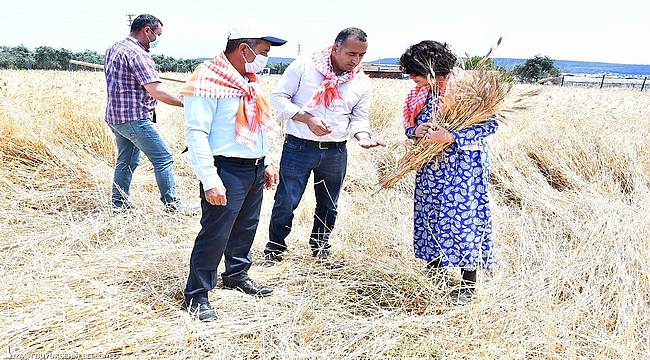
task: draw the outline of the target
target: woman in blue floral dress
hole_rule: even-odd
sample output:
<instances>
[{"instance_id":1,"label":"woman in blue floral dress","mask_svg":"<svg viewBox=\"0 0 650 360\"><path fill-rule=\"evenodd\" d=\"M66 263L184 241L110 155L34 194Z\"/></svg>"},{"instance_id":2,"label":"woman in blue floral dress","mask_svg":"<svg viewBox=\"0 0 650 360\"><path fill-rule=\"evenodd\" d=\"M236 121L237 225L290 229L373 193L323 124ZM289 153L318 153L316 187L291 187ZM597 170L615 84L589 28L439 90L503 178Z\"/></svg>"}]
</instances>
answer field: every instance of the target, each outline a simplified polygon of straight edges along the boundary
<instances>
[{"instance_id":1,"label":"woman in blue floral dress","mask_svg":"<svg viewBox=\"0 0 650 360\"><path fill-rule=\"evenodd\" d=\"M429 268L448 267L461 267L462 282L460 287L451 293L452 301L461 304L469 302L474 293L478 268L489 269L495 264L492 237L492 227L488 196L489 166L485 138L496 131L498 124L494 118L487 119L485 123L457 131L451 132L430 123L440 105L440 98L445 92L448 80L453 77L456 58L450 51L448 45L433 41L423 41L410 47L400 58L401 69L416 83L416 88L409 95L404 106L405 132L407 137L417 140L451 144L444 152L417 172L414 195L414 242L415 256L426 261ZM435 80L432 87L427 81L427 77Z\"/></svg>"}]
</instances>

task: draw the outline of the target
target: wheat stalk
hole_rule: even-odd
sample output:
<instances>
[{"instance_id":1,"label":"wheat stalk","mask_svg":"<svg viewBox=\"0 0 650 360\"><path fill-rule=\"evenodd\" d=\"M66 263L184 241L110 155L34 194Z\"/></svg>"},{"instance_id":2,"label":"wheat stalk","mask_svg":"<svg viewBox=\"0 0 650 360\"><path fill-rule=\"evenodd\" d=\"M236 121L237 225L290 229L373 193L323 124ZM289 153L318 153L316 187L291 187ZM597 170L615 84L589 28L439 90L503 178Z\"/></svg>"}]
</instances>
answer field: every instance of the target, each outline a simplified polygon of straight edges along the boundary
<instances>
[{"instance_id":1,"label":"wheat stalk","mask_svg":"<svg viewBox=\"0 0 650 360\"><path fill-rule=\"evenodd\" d=\"M477 70L467 71L461 76L453 81L445 95L440 98L441 104L440 109L431 121L437 126L452 132L485 122L489 117L494 116L499 120L505 119L504 114L523 109L525 108L524 99L539 94L539 88L515 94L511 93L511 83L502 82L499 72L489 70L483 67ZM406 152L391 170L386 172L380 180L381 187L385 189L391 188L405 176L411 172L419 170L422 166L433 160L452 144L429 143L420 139L406 144ZM431 85L432 90L437 87Z\"/></svg>"}]
</instances>

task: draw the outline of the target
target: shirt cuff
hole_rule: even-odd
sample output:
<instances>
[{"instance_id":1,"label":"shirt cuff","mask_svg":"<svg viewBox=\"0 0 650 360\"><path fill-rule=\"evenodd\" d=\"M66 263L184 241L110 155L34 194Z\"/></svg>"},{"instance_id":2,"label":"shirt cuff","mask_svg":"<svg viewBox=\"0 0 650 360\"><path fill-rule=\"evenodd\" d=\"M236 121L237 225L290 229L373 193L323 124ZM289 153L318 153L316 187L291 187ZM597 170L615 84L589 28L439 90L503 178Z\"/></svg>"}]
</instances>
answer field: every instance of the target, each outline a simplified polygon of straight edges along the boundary
<instances>
[{"instance_id":1,"label":"shirt cuff","mask_svg":"<svg viewBox=\"0 0 650 360\"><path fill-rule=\"evenodd\" d=\"M359 140L356 136L359 134L366 134L368 135L368 139L371 139L372 137L372 135L370 131L363 130L359 130L361 131L358 131L353 134L353 138L356 138L354 139ZM362 137L361 139L363 139Z\"/></svg>"},{"instance_id":2,"label":"shirt cuff","mask_svg":"<svg viewBox=\"0 0 650 360\"><path fill-rule=\"evenodd\" d=\"M360 124L352 123L349 128L349 132L353 139L355 135L359 133L364 133L362 132L368 133L372 138L372 131L370 127L364 124Z\"/></svg>"},{"instance_id":3,"label":"shirt cuff","mask_svg":"<svg viewBox=\"0 0 650 360\"><path fill-rule=\"evenodd\" d=\"M218 173L217 175L216 171L212 174L206 175L201 181L204 191L206 191L213 188L216 188L219 183L220 179Z\"/></svg>"},{"instance_id":4,"label":"shirt cuff","mask_svg":"<svg viewBox=\"0 0 650 360\"><path fill-rule=\"evenodd\" d=\"M293 119L294 116L298 114L298 113L303 110L299 107L297 106L289 108L288 108L283 111L280 117L280 120L283 121L291 120L298 121Z\"/></svg>"},{"instance_id":5,"label":"shirt cuff","mask_svg":"<svg viewBox=\"0 0 650 360\"><path fill-rule=\"evenodd\" d=\"M415 132L416 128L414 127L410 127L405 130L405 132L407 137L410 138L415 138Z\"/></svg>"}]
</instances>

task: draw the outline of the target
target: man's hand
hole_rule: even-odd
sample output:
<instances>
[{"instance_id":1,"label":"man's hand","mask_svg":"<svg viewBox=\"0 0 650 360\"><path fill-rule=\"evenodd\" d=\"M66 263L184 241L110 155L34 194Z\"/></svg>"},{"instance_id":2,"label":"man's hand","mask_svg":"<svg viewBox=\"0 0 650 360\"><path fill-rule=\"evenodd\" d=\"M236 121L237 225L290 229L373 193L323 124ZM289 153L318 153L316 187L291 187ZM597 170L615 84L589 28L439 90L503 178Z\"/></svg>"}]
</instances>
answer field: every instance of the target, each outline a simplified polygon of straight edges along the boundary
<instances>
[{"instance_id":1,"label":"man's hand","mask_svg":"<svg viewBox=\"0 0 650 360\"><path fill-rule=\"evenodd\" d=\"M309 128L311 132L318 136L322 136L330 134L332 131L330 127L324 122L324 120L318 117L311 117L305 122Z\"/></svg>"},{"instance_id":2,"label":"man's hand","mask_svg":"<svg viewBox=\"0 0 650 360\"><path fill-rule=\"evenodd\" d=\"M365 149L371 148L379 146L386 146L386 142L379 138L363 138L358 140L359 145Z\"/></svg>"},{"instance_id":3,"label":"man's hand","mask_svg":"<svg viewBox=\"0 0 650 360\"><path fill-rule=\"evenodd\" d=\"M267 165L264 171L265 182L264 187L266 190L275 189L275 188L279 182L279 175L272 165Z\"/></svg>"},{"instance_id":4,"label":"man's hand","mask_svg":"<svg viewBox=\"0 0 650 360\"><path fill-rule=\"evenodd\" d=\"M227 204L226 191L225 187L221 181L219 181L218 185L214 188L209 189L204 192L206 200L212 205L217 206L226 206Z\"/></svg>"},{"instance_id":5,"label":"man's hand","mask_svg":"<svg viewBox=\"0 0 650 360\"><path fill-rule=\"evenodd\" d=\"M432 124L430 123L424 123L417 126L417 127L415 131L415 137L420 138L424 137L427 133L427 132L432 126Z\"/></svg>"},{"instance_id":6,"label":"man's hand","mask_svg":"<svg viewBox=\"0 0 650 360\"><path fill-rule=\"evenodd\" d=\"M330 127L326 124L322 118L316 117L308 112L301 110L292 117L292 119L306 124L312 133L318 136L323 136L331 133L332 131Z\"/></svg>"},{"instance_id":7,"label":"man's hand","mask_svg":"<svg viewBox=\"0 0 650 360\"><path fill-rule=\"evenodd\" d=\"M144 85L145 90L154 98L169 105L183 107L183 103L179 97L169 92L162 86L160 82L149 83Z\"/></svg>"},{"instance_id":8,"label":"man's hand","mask_svg":"<svg viewBox=\"0 0 650 360\"><path fill-rule=\"evenodd\" d=\"M363 131L355 134L354 136L357 140L359 145L365 149L371 148L379 146L386 146L386 142L379 138L374 138L369 134L371 133Z\"/></svg>"}]
</instances>

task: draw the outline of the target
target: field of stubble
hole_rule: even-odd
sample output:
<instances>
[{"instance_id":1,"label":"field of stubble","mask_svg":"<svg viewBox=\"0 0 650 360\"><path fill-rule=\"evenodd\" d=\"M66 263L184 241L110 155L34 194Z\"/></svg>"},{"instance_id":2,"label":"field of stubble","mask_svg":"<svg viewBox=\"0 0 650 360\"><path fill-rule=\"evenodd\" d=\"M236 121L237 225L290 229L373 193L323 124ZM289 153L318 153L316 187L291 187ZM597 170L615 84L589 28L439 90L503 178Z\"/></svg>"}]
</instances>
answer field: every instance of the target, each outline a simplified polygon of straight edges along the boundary
<instances>
[{"instance_id":1,"label":"field of stubble","mask_svg":"<svg viewBox=\"0 0 650 360\"><path fill-rule=\"evenodd\" d=\"M450 270L448 283L433 280L411 251L412 178L405 179L395 190L377 192L378 169L391 158L390 149L364 150L351 143L347 181L339 203L339 219L332 240L334 255L346 262L345 268L333 270L311 260L307 243L315 200L309 187L297 211L287 260L274 267L252 266L251 277L275 288L274 296L258 300L238 292L216 289L209 294L220 320L206 324L192 321L180 308L190 254L200 217L163 213L151 165L145 160L136 173L132 190L137 210L115 216L110 208L110 191L114 153L113 136L104 122L105 82L102 73L0 71L0 353L4 356L86 355L134 358L323 358L566 359L643 359L650 351L650 125L650 93L629 90L546 87L525 112L511 116L491 140L493 214L500 265L493 274L480 274L478 298L466 307L451 306L446 297L459 275ZM402 102L411 83L398 80L373 80L375 89L370 122L377 133L394 145L404 141L399 120ZM184 147L182 111L162 104L158 108L159 129L174 151L178 190L185 199L198 204L197 183L187 158L180 154ZM274 192L266 192L253 255L260 260L267 230ZM281 134L273 139L271 156L277 164L282 142ZM271 89L276 78L265 78L265 88Z\"/></svg>"}]
</instances>

